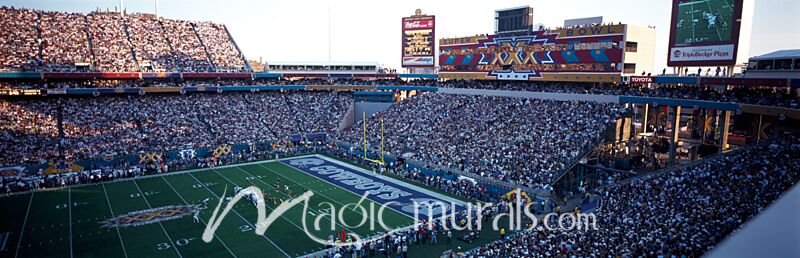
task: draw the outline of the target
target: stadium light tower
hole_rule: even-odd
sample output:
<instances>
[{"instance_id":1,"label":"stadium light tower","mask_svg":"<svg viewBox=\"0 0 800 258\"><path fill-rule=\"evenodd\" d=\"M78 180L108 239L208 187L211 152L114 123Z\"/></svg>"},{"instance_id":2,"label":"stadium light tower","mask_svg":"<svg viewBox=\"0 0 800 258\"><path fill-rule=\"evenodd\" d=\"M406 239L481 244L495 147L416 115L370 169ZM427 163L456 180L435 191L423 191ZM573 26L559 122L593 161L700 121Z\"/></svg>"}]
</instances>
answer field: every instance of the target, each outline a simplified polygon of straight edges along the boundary
<instances>
[{"instance_id":1,"label":"stadium light tower","mask_svg":"<svg viewBox=\"0 0 800 258\"><path fill-rule=\"evenodd\" d=\"M124 17L124 0L120 0L120 17Z\"/></svg>"},{"instance_id":2,"label":"stadium light tower","mask_svg":"<svg viewBox=\"0 0 800 258\"><path fill-rule=\"evenodd\" d=\"M159 0L155 0L155 15L158 20L159 17Z\"/></svg>"}]
</instances>

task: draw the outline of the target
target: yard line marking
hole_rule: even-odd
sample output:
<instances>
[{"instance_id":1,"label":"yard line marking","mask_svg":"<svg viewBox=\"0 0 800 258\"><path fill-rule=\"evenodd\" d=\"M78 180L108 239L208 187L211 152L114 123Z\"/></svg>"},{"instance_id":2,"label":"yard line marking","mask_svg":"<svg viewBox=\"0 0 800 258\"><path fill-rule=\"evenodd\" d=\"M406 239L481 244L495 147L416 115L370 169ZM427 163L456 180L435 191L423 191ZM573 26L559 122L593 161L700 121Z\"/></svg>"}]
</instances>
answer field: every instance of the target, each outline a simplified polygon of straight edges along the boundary
<instances>
[{"instance_id":1,"label":"yard line marking","mask_svg":"<svg viewBox=\"0 0 800 258\"><path fill-rule=\"evenodd\" d=\"M163 179L162 180L166 182L167 184L177 195L186 205L190 205L189 204L183 197L173 186L170 182L164 178L163 173L161 177ZM215 238L219 240L225 248L233 257L237 257L220 237L215 233ZM200 222L204 225L207 225L205 221L201 219L200 218Z\"/></svg>"},{"instance_id":2,"label":"yard line marking","mask_svg":"<svg viewBox=\"0 0 800 258\"><path fill-rule=\"evenodd\" d=\"M272 172L272 173L282 177L297 184L297 181L292 180L291 178L286 177L282 175L276 171L268 167L258 164L259 166L264 168ZM307 173L303 171L298 171L310 176L328 184L334 185L329 182L323 179ZM333 198L332 198L321 193L318 194L338 204L345 205ZM360 214L364 216L370 217L370 220L377 222L374 218L365 214L361 213L360 209L355 211ZM336 186L337 188L345 190L357 196L360 195L356 193L347 189ZM381 205L381 204L369 199L369 201L376 204ZM297 170L297 169L287 165L286 166L291 168ZM399 213L407 216L408 215L398 212ZM394 210L394 208L390 207L389 208ZM279 163L282 164L284 163Z\"/></svg>"},{"instance_id":3,"label":"yard line marking","mask_svg":"<svg viewBox=\"0 0 800 258\"><path fill-rule=\"evenodd\" d=\"M691 9L692 24L692 42L695 42L696 36L695 31L696 23L694 23L695 19L694 18L694 4L690 5ZM699 77L699 74L698 75Z\"/></svg>"},{"instance_id":4,"label":"yard line marking","mask_svg":"<svg viewBox=\"0 0 800 258\"><path fill-rule=\"evenodd\" d=\"M169 235L160 221L159 223L158 223L162 230L165 234L170 242L170 244L174 246L174 248L179 256L179 257L183 257L181 253L179 252L178 247ZM136 180L132 181L140 193L145 202L151 210L153 208L149 203L149 202L146 197L146 196L139 186Z\"/></svg>"},{"instance_id":5,"label":"yard line marking","mask_svg":"<svg viewBox=\"0 0 800 258\"><path fill-rule=\"evenodd\" d=\"M198 179L191 173L186 173L190 176L201 185L210 193L215 196L218 200L222 198L219 196L211 190L202 182ZM282 253L287 257L291 258L292 257L265 235L261 235L263 237L274 246ZM235 210L237 209L231 209L237 216L254 229L256 228L254 225L247 220L240 214Z\"/></svg>"},{"instance_id":6,"label":"yard line marking","mask_svg":"<svg viewBox=\"0 0 800 258\"><path fill-rule=\"evenodd\" d=\"M359 194L349 189L339 187L324 179L315 175L307 173L281 161L287 159L277 159L277 163L290 168L296 171L309 176L320 181L322 185L331 185L335 189L344 190L357 196L359 196ZM343 164L342 162L317 154L313 154L311 155L305 155L301 157L314 157L327 160L334 163L348 167L357 171L360 168L347 164ZM264 168L279 176L286 178L291 181L297 183L297 182L260 163L248 164L242 166L258 165ZM435 193L421 191L421 193L438 198L442 200L449 200L449 197L439 196ZM413 222L408 225L403 225L395 228L395 230L400 229L405 230L414 229ZM402 182L391 181L389 177L387 180L409 188L417 187L412 185L407 185ZM403 213L391 206L390 209L401 215L411 218L408 214ZM341 204L333 199L320 193L318 194L328 199ZM370 199L370 201L376 204L381 205L380 203ZM323 251L319 251L311 254L318 254ZM296 158L298 157L292 157L289 159Z\"/></svg>"},{"instance_id":7,"label":"yard line marking","mask_svg":"<svg viewBox=\"0 0 800 258\"><path fill-rule=\"evenodd\" d=\"M266 182L262 179L256 176L248 171L241 168L241 166L238 166L234 168L236 168L242 171L251 177L252 177L256 179L269 187L269 188L274 189L274 192L287 196L288 199L291 199L292 197L278 189ZM355 230L357 228L348 227L340 223L335 219L333 219L335 224L344 227L342 228L346 228ZM289 180L293 182L295 186L300 186L305 184L300 184L290 179ZM316 212L320 212L318 210L310 207L308 207L308 210ZM321 191L315 191L315 194L321 194ZM330 217L328 220L331 221ZM299 192L303 192L305 191L301 191ZM309 182L310 183L314 181ZM292 223L291 220L290 223Z\"/></svg>"},{"instance_id":8,"label":"yard line marking","mask_svg":"<svg viewBox=\"0 0 800 258\"><path fill-rule=\"evenodd\" d=\"M285 178L290 181L296 186L305 186L306 184L313 183L325 185L323 183L318 182L321 181L325 182L326 181L316 177L313 178L320 180L319 181L309 181L310 182L300 183L286 176L282 175L276 171L265 166L260 166L268 170L273 174ZM240 167L235 167L246 173L252 177L265 184L269 187L282 194L291 197L279 189L275 189L275 187L266 182L249 171ZM318 194L338 204L344 204L340 202L321 193L326 191L314 191L315 194ZM326 189L324 190L331 191L337 189L343 189L336 187L338 188ZM310 207L307 209L320 212ZM299 171L298 172L306 174L305 172ZM349 192L354 194L357 196L359 195L351 192ZM359 215L362 212L359 210ZM365 213L361 215L366 215ZM298 170L293 168L291 169Z\"/></svg>"},{"instance_id":9,"label":"yard line marking","mask_svg":"<svg viewBox=\"0 0 800 258\"><path fill-rule=\"evenodd\" d=\"M30 209L32 202L33 197L35 192L32 192L31 195L26 213L25 218L23 222L22 228L20 232L20 236L17 247L15 253L15 258L18 257L19 250L21 245L23 235L27 221Z\"/></svg>"},{"instance_id":10,"label":"yard line marking","mask_svg":"<svg viewBox=\"0 0 800 258\"><path fill-rule=\"evenodd\" d=\"M70 257L73 257L73 235L72 216L72 211L71 206L72 208L71 193L71 188L68 188L68 192L69 220L69 230L70 250Z\"/></svg>"},{"instance_id":11,"label":"yard line marking","mask_svg":"<svg viewBox=\"0 0 800 258\"><path fill-rule=\"evenodd\" d=\"M726 0L724 0L727 8L732 10L732 11L734 10L733 5L732 5Z\"/></svg>"},{"instance_id":12,"label":"yard line marking","mask_svg":"<svg viewBox=\"0 0 800 258\"><path fill-rule=\"evenodd\" d=\"M282 216L279 217L287 221L291 224L295 226L297 228L302 231L304 231L304 229L292 221ZM219 171L213 170L216 171L218 175L219 175L224 179L234 185L237 185L222 174L224 173L219 173ZM273 208L266 206L266 201L265 203L265 207L269 209L271 210L269 211L274 211L274 208ZM288 198L287 201L290 199L292 198Z\"/></svg>"},{"instance_id":13,"label":"yard line marking","mask_svg":"<svg viewBox=\"0 0 800 258\"><path fill-rule=\"evenodd\" d=\"M7 239L1 243L4 245L0 246L0 251L4 251L5 249L5 247L8 241L7 240L10 237L11 232L8 232L4 233L4 239Z\"/></svg>"},{"instance_id":14,"label":"yard line marking","mask_svg":"<svg viewBox=\"0 0 800 258\"><path fill-rule=\"evenodd\" d=\"M688 2L680 3L678 4L679 6L690 5L690 6L695 4L699 4L704 2L708 2L710 0L702 0L704 1L700 1Z\"/></svg>"},{"instance_id":15,"label":"yard line marking","mask_svg":"<svg viewBox=\"0 0 800 258\"><path fill-rule=\"evenodd\" d=\"M101 185L103 189L109 209L110 213L111 211L111 216L114 217L115 215L111 206L109 197L108 196L105 185L105 183L101 184ZM127 258L128 256L126 250L126 248L122 239L121 234L118 227L115 226L114 228L115 228L120 241L120 243L122 247L124 255Z\"/></svg>"}]
</instances>

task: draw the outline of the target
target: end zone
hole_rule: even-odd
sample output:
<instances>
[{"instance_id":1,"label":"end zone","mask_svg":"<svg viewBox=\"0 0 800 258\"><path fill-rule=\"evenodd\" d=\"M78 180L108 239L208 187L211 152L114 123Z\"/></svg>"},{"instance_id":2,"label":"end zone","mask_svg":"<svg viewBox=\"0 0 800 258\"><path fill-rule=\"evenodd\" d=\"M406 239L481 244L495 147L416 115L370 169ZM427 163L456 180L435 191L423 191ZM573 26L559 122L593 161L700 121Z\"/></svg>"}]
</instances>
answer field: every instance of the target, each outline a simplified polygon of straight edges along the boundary
<instances>
[{"instance_id":1,"label":"end zone","mask_svg":"<svg viewBox=\"0 0 800 258\"><path fill-rule=\"evenodd\" d=\"M439 205L434 205L431 216L435 216L443 214L447 215L464 209L466 204L462 201L427 190L387 176L379 175L367 170L321 155L313 155L281 159L280 162L295 169L342 188L359 196L369 192L368 199L382 205L389 203L388 207L394 210L413 218L416 211L414 207L414 201L421 203L444 203L443 207ZM428 208L420 204L418 211L420 218L428 218ZM395 202L400 204L390 203Z\"/></svg>"}]
</instances>

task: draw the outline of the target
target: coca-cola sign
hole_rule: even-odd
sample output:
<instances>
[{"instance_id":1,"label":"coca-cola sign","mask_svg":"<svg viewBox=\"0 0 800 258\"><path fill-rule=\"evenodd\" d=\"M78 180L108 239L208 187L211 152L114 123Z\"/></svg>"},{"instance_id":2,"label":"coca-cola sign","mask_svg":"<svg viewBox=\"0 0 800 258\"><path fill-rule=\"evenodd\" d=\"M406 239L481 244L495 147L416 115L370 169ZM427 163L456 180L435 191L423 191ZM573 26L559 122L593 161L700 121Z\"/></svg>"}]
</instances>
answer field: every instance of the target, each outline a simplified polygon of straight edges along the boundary
<instances>
[{"instance_id":1,"label":"coca-cola sign","mask_svg":"<svg viewBox=\"0 0 800 258\"><path fill-rule=\"evenodd\" d=\"M432 29L434 25L434 21L431 19L427 19L429 20L418 20L404 21L404 29Z\"/></svg>"}]
</instances>

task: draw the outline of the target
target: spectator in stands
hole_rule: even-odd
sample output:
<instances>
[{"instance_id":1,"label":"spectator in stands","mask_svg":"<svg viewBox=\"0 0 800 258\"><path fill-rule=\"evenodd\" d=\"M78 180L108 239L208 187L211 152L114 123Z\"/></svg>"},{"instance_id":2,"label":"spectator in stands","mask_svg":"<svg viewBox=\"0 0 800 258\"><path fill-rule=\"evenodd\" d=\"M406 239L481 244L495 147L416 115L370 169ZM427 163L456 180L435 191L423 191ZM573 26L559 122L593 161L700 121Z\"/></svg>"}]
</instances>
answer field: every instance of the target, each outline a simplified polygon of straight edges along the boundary
<instances>
[{"instance_id":1,"label":"spectator in stands","mask_svg":"<svg viewBox=\"0 0 800 258\"><path fill-rule=\"evenodd\" d=\"M138 65L133 58L133 49L128 38L128 34L125 30L123 18L116 13L102 12L95 12L86 16L87 26L87 31L92 40L91 45L94 55L94 65L97 70L111 72L131 72L138 71Z\"/></svg>"},{"instance_id":2,"label":"spectator in stands","mask_svg":"<svg viewBox=\"0 0 800 258\"><path fill-rule=\"evenodd\" d=\"M39 50L39 40L37 32L36 24L37 15L35 11L27 9L19 9L0 7L0 28L4 28L0 32L0 71L31 71L38 67L40 61Z\"/></svg>"},{"instance_id":3,"label":"spectator in stands","mask_svg":"<svg viewBox=\"0 0 800 258\"><path fill-rule=\"evenodd\" d=\"M130 37L130 41L136 54L136 59L142 71L151 72L177 72L181 70L177 66L175 57L165 36L163 28L160 21L153 15L147 14L134 14L125 16L125 24Z\"/></svg>"},{"instance_id":4,"label":"spectator in stands","mask_svg":"<svg viewBox=\"0 0 800 258\"><path fill-rule=\"evenodd\" d=\"M353 98L348 94L331 92L311 92L295 93L263 92L265 93L193 94L182 96L159 95L56 98L36 100L0 100L0 136L6 144L0 145L0 165L15 164L36 164L57 161L59 156L68 161L99 159L134 155L145 152L173 151L187 146L192 148L213 147L222 145L271 143L297 133L334 133Z\"/></svg>"},{"instance_id":5,"label":"spectator in stands","mask_svg":"<svg viewBox=\"0 0 800 258\"><path fill-rule=\"evenodd\" d=\"M434 94L422 94L393 106L369 120L367 127L367 140L374 150L381 147L381 130L379 120L383 120L385 129L385 150L397 156L414 152L414 159L439 167L461 170L486 177L533 187L541 187L549 183L563 172L578 158L598 141L601 132L624 112L623 108L608 104L559 102L521 98ZM352 143L363 142L363 127L355 126L340 134L340 139Z\"/></svg>"},{"instance_id":6,"label":"spectator in stands","mask_svg":"<svg viewBox=\"0 0 800 258\"><path fill-rule=\"evenodd\" d=\"M206 22L200 22L194 24L198 35L203 39L203 42L211 55L211 61L215 66L217 72L240 72L244 70L244 58L234 45L232 38L229 35L226 28L222 25Z\"/></svg>"},{"instance_id":7,"label":"spectator in stands","mask_svg":"<svg viewBox=\"0 0 800 258\"><path fill-rule=\"evenodd\" d=\"M538 228L524 231L506 239L487 244L476 250L467 252L466 257L547 257L558 256L581 257L683 257L700 257L796 184L800 178L800 140L796 135L784 140L753 147L688 167L648 178L643 178L597 190L596 194L604 197L603 205L596 214L598 230L578 230L552 231L544 230L541 224Z\"/></svg>"},{"instance_id":8,"label":"spectator in stands","mask_svg":"<svg viewBox=\"0 0 800 258\"><path fill-rule=\"evenodd\" d=\"M212 70L208 55L198 38L191 23L187 21L164 19L162 22L167 39L172 45L176 55L177 65L181 72L208 72Z\"/></svg>"}]
</instances>

